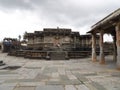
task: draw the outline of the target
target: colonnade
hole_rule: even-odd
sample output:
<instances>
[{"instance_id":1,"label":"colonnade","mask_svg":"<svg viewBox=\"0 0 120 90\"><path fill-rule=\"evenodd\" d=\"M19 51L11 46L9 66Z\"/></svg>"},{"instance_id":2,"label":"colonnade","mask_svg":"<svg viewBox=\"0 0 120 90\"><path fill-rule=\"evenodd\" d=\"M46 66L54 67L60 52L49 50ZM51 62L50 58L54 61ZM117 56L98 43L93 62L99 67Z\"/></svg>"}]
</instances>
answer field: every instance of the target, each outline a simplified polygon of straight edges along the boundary
<instances>
[{"instance_id":1,"label":"colonnade","mask_svg":"<svg viewBox=\"0 0 120 90\"><path fill-rule=\"evenodd\" d=\"M116 62L118 70L119 68L120 70L120 22L118 23L116 23L115 26L115 30L116 34L113 38L113 45L114 43L113 47L114 45L113 58ZM105 34L104 31L106 30L99 30L100 38L99 47L100 45L100 54L99 58L100 56L99 60L100 64L105 64L105 59L104 50L104 46L103 42L104 40L103 35ZM96 32L92 32L92 61L95 62L97 61L96 48Z\"/></svg>"}]
</instances>

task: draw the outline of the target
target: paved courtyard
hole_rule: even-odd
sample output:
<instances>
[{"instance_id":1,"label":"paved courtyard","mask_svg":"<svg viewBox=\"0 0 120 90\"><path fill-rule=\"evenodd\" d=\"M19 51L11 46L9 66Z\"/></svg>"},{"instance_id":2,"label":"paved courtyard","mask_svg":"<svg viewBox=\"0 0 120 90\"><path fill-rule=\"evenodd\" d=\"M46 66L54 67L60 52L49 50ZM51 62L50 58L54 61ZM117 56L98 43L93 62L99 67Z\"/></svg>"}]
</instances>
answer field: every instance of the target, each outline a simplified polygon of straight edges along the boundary
<instances>
[{"instance_id":1,"label":"paved courtyard","mask_svg":"<svg viewBox=\"0 0 120 90\"><path fill-rule=\"evenodd\" d=\"M112 61L112 58L114 57L110 56L106 57L106 65L100 65L99 62L93 63L92 61L91 63L91 58L82 59L78 59L74 60L75 59L68 60L46 61L46 60L26 59L25 59L22 57L6 56L8 55L4 53L0 53L0 60L2 60L7 64L4 66L0 66L0 90L120 90L120 71L116 70L116 67L115 62ZM5 68L8 66L20 66L20 68Z\"/></svg>"}]
</instances>

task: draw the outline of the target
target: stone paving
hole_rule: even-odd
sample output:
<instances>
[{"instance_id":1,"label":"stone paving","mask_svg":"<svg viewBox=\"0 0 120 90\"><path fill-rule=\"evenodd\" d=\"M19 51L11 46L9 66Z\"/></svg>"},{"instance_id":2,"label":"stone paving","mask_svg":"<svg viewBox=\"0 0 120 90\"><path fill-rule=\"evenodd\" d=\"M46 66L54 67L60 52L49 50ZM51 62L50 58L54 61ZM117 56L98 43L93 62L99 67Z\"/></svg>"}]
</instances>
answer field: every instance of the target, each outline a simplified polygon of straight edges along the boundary
<instances>
[{"instance_id":1,"label":"stone paving","mask_svg":"<svg viewBox=\"0 0 120 90\"><path fill-rule=\"evenodd\" d=\"M0 60L2 60L7 64L4 66L0 66L0 90L120 90L120 70L119 72L116 68L115 62L113 61L112 60L113 57L112 56L108 56L106 57L106 61L107 61L105 65L100 65L99 62L93 63L92 61L91 63L91 58L82 59L78 59L74 60L75 59L67 60L54 60L49 61L45 60L27 59L22 57L6 56L8 55L4 53L0 53ZM17 69L11 68L13 69L6 68L4 68L8 66L21 66L21 67Z\"/></svg>"}]
</instances>

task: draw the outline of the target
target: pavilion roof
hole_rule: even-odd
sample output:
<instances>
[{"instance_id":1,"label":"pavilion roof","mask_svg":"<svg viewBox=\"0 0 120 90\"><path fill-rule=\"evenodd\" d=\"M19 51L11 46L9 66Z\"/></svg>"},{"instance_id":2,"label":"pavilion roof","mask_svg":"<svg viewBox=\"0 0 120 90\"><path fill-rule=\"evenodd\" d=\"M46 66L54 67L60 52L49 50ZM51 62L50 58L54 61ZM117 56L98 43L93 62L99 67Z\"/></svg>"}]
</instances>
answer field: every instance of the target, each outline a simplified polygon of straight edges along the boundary
<instances>
[{"instance_id":1,"label":"pavilion roof","mask_svg":"<svg viewBox=\"0 0 120 90\"><path fill-rule=\"evenodd\" d=\"M102 29L105 30L107 30L109 32L107 29L111 30L115 29L113 27L116 22L120 21L120 8L116 10L101 20L99 21L91 27L91 30L87 33L97 32Z\"/></svg>"}]
</instances>

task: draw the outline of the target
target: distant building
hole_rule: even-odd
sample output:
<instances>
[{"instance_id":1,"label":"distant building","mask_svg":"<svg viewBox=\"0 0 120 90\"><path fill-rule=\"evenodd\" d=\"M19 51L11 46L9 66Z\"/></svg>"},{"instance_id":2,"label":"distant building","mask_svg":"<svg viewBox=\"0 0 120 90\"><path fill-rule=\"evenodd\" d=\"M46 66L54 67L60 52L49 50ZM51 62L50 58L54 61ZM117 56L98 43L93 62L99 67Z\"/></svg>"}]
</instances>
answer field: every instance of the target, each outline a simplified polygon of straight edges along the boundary
<instances>
[{"instance_id":1,"label":"distant building","mask_svg":"<svg viewBox=\"0 0 120 90\"><path fill-rule=\"evenodd\" d=\"M1 44L2 52L10 52L12 50L18 50L20 47L20 42L15 38L4 38L2 43Z\"/></svg>"}]
</instances>

